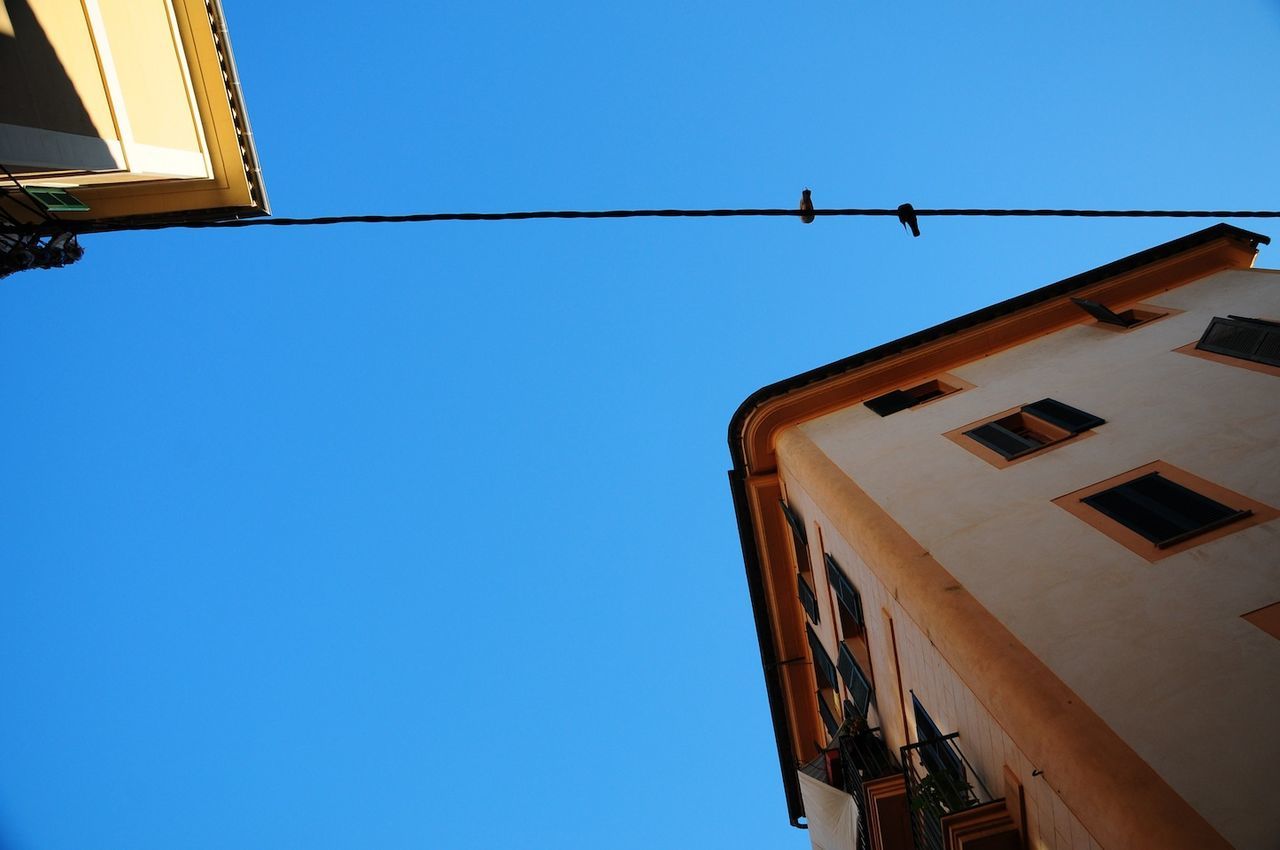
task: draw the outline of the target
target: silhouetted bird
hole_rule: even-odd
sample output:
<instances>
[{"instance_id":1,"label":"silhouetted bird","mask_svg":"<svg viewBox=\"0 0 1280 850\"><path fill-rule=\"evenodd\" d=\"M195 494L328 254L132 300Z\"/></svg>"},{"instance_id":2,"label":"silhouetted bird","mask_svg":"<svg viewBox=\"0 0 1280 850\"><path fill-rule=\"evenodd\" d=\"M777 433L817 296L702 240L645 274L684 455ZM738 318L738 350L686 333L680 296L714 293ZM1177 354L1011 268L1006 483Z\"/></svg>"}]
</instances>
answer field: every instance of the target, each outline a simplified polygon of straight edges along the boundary
<instances>
[{"instance_id":1,"label":"silhouetted bird","mask_svg":"<svg viewBox=\"0 0 1280 850\"><path fill-rule=\"evenodd\" d=\"M910 203L904 203L898 207L898 218L901 224L911 230L913 237L918 237L921 235L916 214L913 207Z\"/></svg>"},{"instance_id":2,"label":"silhouetted bird","mask_svg":"<svg viewBox=\"0 0 1280 850\"><path fill-rule=\"evenodd\" d=\"M804 213L801 217L802 222L806 224L813 223L816 217L812 214L814 207L811 197L811 189L805 188L802 192L799 208Z\"/></svg>"}]
</instances>

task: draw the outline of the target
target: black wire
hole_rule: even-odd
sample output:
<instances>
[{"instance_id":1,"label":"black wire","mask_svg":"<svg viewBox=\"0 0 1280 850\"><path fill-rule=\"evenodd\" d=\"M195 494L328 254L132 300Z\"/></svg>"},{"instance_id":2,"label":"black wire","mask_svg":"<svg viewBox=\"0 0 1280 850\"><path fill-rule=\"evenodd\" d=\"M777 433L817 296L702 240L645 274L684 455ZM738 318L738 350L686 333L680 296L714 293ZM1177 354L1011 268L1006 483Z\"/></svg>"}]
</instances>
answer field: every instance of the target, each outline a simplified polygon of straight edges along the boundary
<instances>
[{"instance_id":1,"label":"black wire","mask_svg":"<svg viewBox=\"0 0 1280 850\"><path fill-rule=\"evenodd\" d=\"M165 222L77 222L60 220L58 229L78 234L169 229L204 229L317 226L352 224L416 223L444 221L494 221L550 219L693 218L716 217L797 217L805 214L820 217L899 217L899 209L873 208L816 209L810 211L770 208L742 208L738 209L679 209L514 211L489 213L432 213L393 215L354 215L302 218L259 218L209 221ZM1103 218L1280 218L1280 210L1127 210L1059 209L923 208L912 211L916 217L1080 217ZM48 228L34 227L30 232L42 232Z\"/></svg>"}]
</instances>

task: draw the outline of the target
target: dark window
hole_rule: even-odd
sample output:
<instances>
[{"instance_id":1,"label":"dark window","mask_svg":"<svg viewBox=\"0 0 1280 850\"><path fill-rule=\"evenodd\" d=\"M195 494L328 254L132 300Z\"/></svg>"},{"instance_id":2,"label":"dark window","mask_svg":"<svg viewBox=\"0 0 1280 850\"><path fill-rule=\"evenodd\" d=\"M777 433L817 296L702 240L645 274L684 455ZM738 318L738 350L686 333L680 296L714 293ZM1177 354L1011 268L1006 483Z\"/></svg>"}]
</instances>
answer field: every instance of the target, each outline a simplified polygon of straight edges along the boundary
<instances>
[{"instance_id":1,"label":"dark window","mask_svg":"<svg viewBox=\"0 0 1280 850\"><path fill-rule=\"evenodd\" d=\"M1100 322L1111 324L1126 328L1136 324L1141 320L1132 315L1132 311L1125 311L1125 313L1116 313L1101 303L1087 299L1072 297L1071 301L1091 315Z\"/></svg>"},{"instance_id":2,"label":"dark window","mask_svg":"<svg viewBox=\"0 0 1280 850\"><path fill-rule=\"evenodd\" d=\"M838 671L849 691L858 716L865 717L871 697L872 687L870 682L847 647L842 642L838 656Z\"/></svg>"},{"instance_id":3,"label":"dark window","mask_svg":"<svg viewBox=\"0 0 1280 850\"><path fill-rule=\"evenodd\" d=\"M1178 484L1155 471L1082 499L1084 503L1139 534L1160 548L1173 545L1241 518L1251 515L1252 511L1232 508Z\"/></svg>"},{"instance_id":4,"label":"dark window","mask_svg":"<svg viewBox=\"0 0 1280 850\"><path fill-rule=\"evenodd\" d=\"M913 705L917 734L917 739L920 743L937 742L931 746L921 747L920 752L921 760L930 772L944 771L957 778L963 778L965 774L963 764L952 749L943 738L942 734L918 699L912 694Z\"/></svg>"},{"instance_id":5,"label":"dark window","mask_svg":"<svg viewBox=\"0 0 1280 850\"><path fill-rule=\"evenodd\" d=\"M1038 437L1031 429L1027 428L1021 416L1016 414L994 422L985 424L965 432L966 436L1002 455L1005 459L1014 459L1025 455L1044 447L1050 441Z\"/></svg>"},{"instance_id":6,"label":"dark window","mask_svg":"<svg viewBox=\"0 0 1280 850\"><path fill-rule=\"evenodd\" d=\"M1195 348L1273 366L1280 366L1280 323L1265 320L1235 316L1224 317L1214 317Z\"/></svg>"},{"instance_id":7,"label":"dark window","mask_svg":"<svg viewBox=\"0 0 1280 850\"><path fill-rule=\"evenodd\" d=\"M1048 398L1023 406L1018 412L976 427L963 434L1010 460L1020 457L1104 423L1104 419L1053 399Z\"/></svg>"},{"instance_id":8,"label":"dark window","mask_svg":"<svg viewBox=\"0 0 1280 850\"><path fill-rule=\"evenodd\" d=\"M895 390L878 397L865 401L864 405L882 417L910 408L929 400L954 392L955 388L934 379L908 389Z\"/></svg>"},{"instance_id":9,"label":"dark window","mask_svg":"<svg viewBox=\"0 0 1280 850\"><path fill-rule=\"evenodd\" d=\"M798 595L803 608L812 622L816 623L820 622L818 603L813 591L806 580L803 575L798 575Z\"/></svg>"},{"instance_id":10,"label":"dark window","mask_svg":"<svg viewBox=\"0 0 1280 850\"><path fill-rule=\"evenodd\" d=\"M834 736L839 728L839 723L833 713L824 694L818 693L817 698L819 711L823 724L826 729L829 736Z\"/></svg>"},{"instance_id":11,"label":"dark window","mask_svg":"<svg viewBox=\"0 0 1280 850\"><path fill-rule=\"evenodd\" d=\"M805 573L812 571L808 551L807 535L803 521L785 501L779 500L782 509L787 522L791 529L797 566L800 572Z\"/></svg>"},{"instance_id":12,"label":"dark window","mask_svg":"<svg viewBox=\"0 0 1280 850\"><path fill-rule=\"evenodd\" d=\"M836 667L823 647L819 638L812 628L806 625L807 638L813 659L815 675L819 689L835 689L837 685L837 672Z\"/></svg>"},{"instance_id":13,"label":"dark window","mask_svg":"<svg viewBox=\"0 0 1280 850\"><path fill-rule=\"evenodd\" d=\"M1117 312L1099 302L1081 298L1071 298L1072 302L1091 315L1100 323L1111 325L1126 329L1160 318L1169 314L1138 308L1133 308L1122 310Z\"/></svg>"},{"instance_id":14,"label":"dark window","mask_svg":"<svg viewBox=\"0 0 1280 850\"><path fill-rule=\"evenodd\" d=\"M785 501L779 500L781 506L785 517L792 532L798 542L807 546L807 535L803 521Z\"/></svg>"},{"instance_id":15,"label":"dark window","mask_svg":"<svg viewBox=\"0 0 1280 850\"><path fill-rule=\"evenodd\" d=\"M1073 435L1106 423L1104 419L1050 398L1047 398L1022 407L1022 412L1036 417L1066 430Z\"/></svg>"},{"instance_id":16,"label":"dark window","mask_svg":"<svg viewBox=\"0 0 1280 850\"><path fill-rule=\"evenodd\" d=\"M830 554L824 552L824 558L828 581L831 587L843 614L850 618L859 628L865 624L860 594ZM848 637L854 632L847 631L843 636Z\"/></svg>"}]
</instances>

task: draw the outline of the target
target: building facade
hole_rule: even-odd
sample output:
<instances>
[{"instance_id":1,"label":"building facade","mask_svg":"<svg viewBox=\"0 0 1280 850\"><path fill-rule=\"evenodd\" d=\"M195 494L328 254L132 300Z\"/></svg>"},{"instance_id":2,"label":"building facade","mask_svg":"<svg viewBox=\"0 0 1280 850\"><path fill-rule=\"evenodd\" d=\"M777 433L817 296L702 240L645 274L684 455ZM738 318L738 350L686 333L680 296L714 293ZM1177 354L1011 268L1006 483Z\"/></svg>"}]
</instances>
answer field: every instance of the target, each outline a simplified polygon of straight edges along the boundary
<instances>
[{"instance_id":1,"label":"building facade","mask_svg":"<svg viewBox=\"0 0 1280 850\"><path fill-rule=\"evenodd\" d=\"M823 848L1263 848L1280 847L1280 813L1272 767L1280 756L1280 731L1272 720L1280 693L1280 339L1280 272L1252 267L1262 235L1218 225L768 387L744 401L731 423L732 484L789 814Z\"/></svg>"},{"instance_id":2,"label":"building facade","mask_svg":"<svg viewBox=\"0 0 1280 850\"><path fill-rule=\"evenodd\" d=\"M0 219L0 255L37 257L48 243L15 239L14 228L39 224L56 237L57 223L150 222L249 217L268 213L268 202L219 0L0 0Z\"/></svg>"}]
</instances>

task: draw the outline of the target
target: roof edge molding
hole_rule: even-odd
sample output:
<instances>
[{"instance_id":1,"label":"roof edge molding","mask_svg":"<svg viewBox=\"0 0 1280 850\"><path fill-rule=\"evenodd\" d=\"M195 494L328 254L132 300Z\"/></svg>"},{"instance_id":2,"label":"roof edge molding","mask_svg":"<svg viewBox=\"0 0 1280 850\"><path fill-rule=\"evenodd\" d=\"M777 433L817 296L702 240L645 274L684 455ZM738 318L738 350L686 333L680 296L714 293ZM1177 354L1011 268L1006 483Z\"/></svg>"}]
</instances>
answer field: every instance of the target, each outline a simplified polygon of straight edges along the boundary
<instances>
[{"instance_id":1,"label":"roof edge molding","mask_svg":"<svg viewBox=\"0 0 1280 850\"><path fill-rule=\"evenodd\" d=\"M948 321L760 389L745 400L730 420L729 441L735 468L756 475L775 468L774 443L780 430L887 391L916 378L923 378L1022 342L1091 319L1069 300L1074 296L1114 304L1132 303L1219 271L1252 267L1259 245L1271 243L1267 236L1221 223Z\"/></svg>"}]
</instances>

